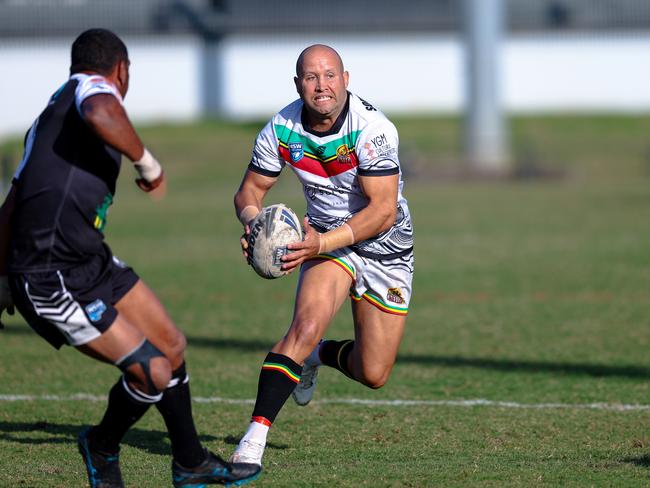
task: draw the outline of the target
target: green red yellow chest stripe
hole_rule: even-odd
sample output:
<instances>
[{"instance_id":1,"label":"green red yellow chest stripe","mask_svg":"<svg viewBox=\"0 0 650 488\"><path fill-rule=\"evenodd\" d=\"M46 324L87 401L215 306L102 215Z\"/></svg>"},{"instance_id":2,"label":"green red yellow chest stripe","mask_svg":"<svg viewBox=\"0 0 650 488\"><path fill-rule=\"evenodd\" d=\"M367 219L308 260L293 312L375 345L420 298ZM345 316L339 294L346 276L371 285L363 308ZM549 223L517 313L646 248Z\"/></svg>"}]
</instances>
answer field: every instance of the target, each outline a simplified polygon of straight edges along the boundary
<instances>
[{"instance_id":1,"label":"green red yellow chest stripe","mask_svg":"<svg viewBox=\"0 0 650 488\"><path fill-rule=\"evenodd\" d=\"M355 144L361 131L353 132L339 139L320 145L308 138L291 131L286 134L287 130L284 126L276 125L276 133L279 134L278 141L278 150L282 158L293 167L324 178L338 175L357 167L358 161ZM300 144L302 150L299 158L293 158L290 145Z\"/></svg>"}]
</instances>

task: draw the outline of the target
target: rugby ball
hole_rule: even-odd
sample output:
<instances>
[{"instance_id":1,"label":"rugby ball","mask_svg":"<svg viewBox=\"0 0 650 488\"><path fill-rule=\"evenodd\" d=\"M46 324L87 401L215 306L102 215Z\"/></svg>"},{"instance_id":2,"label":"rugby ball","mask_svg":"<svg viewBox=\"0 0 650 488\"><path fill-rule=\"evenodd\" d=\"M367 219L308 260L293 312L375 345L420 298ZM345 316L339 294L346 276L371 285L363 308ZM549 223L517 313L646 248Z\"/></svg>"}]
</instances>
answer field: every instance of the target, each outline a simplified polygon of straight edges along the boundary
<instances>
[{"instance_id":1,"label":"rugby ball","mask_svg":"<svg viewBox=\"0 0 650 488\"><path fill-rule=\"evenodd\" d=\"M278 278L286 274L281 269L282 263L281 258L288 253L287 244L303 240L303 235L300 220L292 209L283 204L275 204L263 208L257 216L249 223L250 231L248 239L248 259L254 270L262 277L268 279Z\"/></svg>"}]
</instances>

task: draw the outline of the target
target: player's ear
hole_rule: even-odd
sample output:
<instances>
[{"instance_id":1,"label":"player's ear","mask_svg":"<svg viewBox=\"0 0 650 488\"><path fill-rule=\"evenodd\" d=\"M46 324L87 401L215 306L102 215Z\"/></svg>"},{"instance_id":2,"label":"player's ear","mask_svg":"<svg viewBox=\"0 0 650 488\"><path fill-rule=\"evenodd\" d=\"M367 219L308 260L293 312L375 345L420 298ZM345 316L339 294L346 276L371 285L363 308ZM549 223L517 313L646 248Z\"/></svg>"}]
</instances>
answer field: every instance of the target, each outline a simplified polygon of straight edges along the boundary
<instances>
[{"instance_id":1,"label":"player's ear","mask_svg":"<svg viewBox=\"0 0 650 488\"><path fill-rule=\"evenodd\" d=\"M296 89L299 95L301 95L300 82L299 78L296 76L293 78Z\"/></svg>"},{"instance_id":2,"label":"player's ear","mask_svg":"<svg viewBox=\"0 0 650 488\"><path fill-rule=\"evenodd\" d=\"M348 71L344 71L343 73L343 77L345 85L346 90L347 89L349 82L349 73Z\"/></svg>"},{"instance_id":3,"label":"player's ear","mask_svg":"<svg viewBox=\"0 0 650 488\"><path fill-rule=\"evenodd\" d=\"M123 97L125 96L128 90L129 84L129 64L130 64L128 60L122 60L118 62L116 75L118 83L118 87Z\"/></svg>"}]
</instances>

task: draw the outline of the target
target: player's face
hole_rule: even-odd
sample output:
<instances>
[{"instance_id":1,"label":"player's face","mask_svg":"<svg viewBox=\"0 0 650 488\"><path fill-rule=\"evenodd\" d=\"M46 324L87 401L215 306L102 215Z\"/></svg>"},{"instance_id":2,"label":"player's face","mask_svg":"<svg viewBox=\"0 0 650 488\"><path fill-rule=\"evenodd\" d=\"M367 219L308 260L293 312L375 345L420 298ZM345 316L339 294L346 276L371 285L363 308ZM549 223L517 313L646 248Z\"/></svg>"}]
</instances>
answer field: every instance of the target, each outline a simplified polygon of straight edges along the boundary
<instances>
[{"instance_id":1,"label":"player's face","mask_svg":"<svg viewBox=\"0 0 650 488\"><path fill-rule=\"evenodd\" d=\"M312 122L317 124L321 121L328 120L333 123L341 112L347 99L347 89L349 77L348 72L343 70L340 60L335 54L325 50L316 50L305 55L302 65L302 70L295 80L297 90L304 103Z\"/></svg>"}]
</instances>

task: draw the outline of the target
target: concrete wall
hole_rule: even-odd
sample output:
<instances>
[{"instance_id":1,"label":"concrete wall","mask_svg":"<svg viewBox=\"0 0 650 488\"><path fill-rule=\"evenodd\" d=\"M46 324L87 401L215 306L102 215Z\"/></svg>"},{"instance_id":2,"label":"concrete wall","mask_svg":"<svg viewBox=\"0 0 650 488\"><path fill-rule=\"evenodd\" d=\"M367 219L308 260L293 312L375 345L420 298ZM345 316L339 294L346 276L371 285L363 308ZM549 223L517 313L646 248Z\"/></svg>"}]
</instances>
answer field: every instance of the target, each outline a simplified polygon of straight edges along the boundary
<instances>
[{"instance_id":1,"label":"concrete wall","mask_svg":"<svg viewBox=\"0 0 650 488\"><path fill-rule=\"evenodd\" d=\"M327 43L339 50L350 73L350 88L385 112L440 113L459 112L463 105L463 53L461 39L455 36L401 35L314 37L303 35L280 37L235 36L224 40L221 46L222 78L219 82L225 115L236 118L266 117L297 97L292 80L297 55L306 46L315 42ZM588 111L611 112L650 112L650 33L635 35L590 38L586 37L511 36L504 41L502 49L502 96L506 109L511 112L565 112ZM203 50L201 41L193 37L126 38L132 62L131 90L124 102L134 122L190 120L202 114ZM0 45L0 138L23 133L42 109L50 95L68 77L69 39L2 41Z\"/></svg>"}]
</instances>

